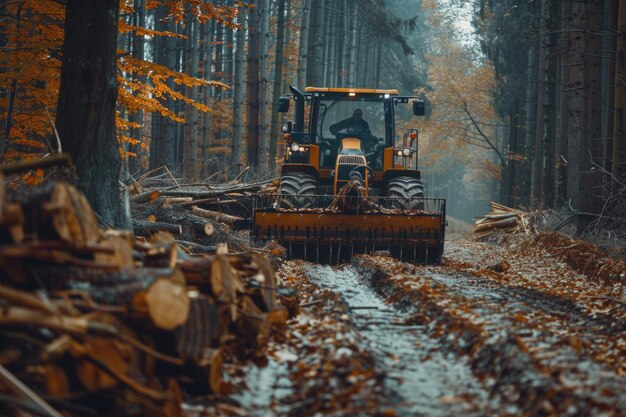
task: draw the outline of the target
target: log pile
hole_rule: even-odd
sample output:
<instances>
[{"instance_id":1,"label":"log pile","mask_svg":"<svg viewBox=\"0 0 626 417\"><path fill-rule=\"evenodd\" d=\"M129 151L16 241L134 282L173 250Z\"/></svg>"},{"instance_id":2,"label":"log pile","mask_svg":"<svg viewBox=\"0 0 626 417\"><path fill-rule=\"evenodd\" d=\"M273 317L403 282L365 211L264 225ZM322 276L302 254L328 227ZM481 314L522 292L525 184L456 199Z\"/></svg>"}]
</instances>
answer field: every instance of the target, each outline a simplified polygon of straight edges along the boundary
<instances>
[{"instance_id":1,"label":"log pile","mask_svg":"<svg viewBox=\"0 0 626 417\"><path fill-rule=\"evenodd\" d=\"M215 255L188 256L169 233L159 232L148 238L135 238L128 232L100 229L95 216L84 196L68 183L58 182L10 196L0 195L0 415L41 415L50 416L103 415L182 416L182 392L201 394L223 392L222 365L225 352L238 351L259 352L274 330L285 325L289 313L277 297L276 281L272 267L262 255L255 253L229 253L225 246L217 246Z\"/></svg>"},{"instance_id":2,"label":"log pile","mask_svg":"<svg viewBox=\"0 0 626 417\"><path fill-rule=\"evenodd\" d=\"M237 179L226 184L190 183L173 177L165 168L143 176L132 183L129 187L134 234L141 236L148 236L158 231L166 231L172 234L180 245L189 253L215 253L217 242L226 242L234 251L250 251L250 244L244 233L237 231L249 228L252 208L252 194L259 192L277 191L271 180L245 184Z\"/></svg>"},{"instance_id":3,"label":"log pile","mask_svg":"<svg viewBox=\"0 0 626 417\"><path fill-rule=\"evenodd\" d=\"M474 236L478 239L484 238L496 231L500 231L508 233L517 233L530 234L529 220L527 214L523 211L514 209L491 201L491 211L483 217L481 217L475 222L473 230Z\"/></svg>"}]
</instances>

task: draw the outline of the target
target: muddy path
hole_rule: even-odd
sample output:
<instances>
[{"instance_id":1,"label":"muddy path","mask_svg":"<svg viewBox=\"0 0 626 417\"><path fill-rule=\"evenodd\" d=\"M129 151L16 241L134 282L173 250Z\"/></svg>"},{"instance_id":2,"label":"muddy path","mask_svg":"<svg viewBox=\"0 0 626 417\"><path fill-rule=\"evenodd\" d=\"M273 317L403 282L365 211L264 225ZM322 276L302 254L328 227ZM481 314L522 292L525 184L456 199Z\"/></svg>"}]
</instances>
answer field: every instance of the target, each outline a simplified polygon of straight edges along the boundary
<instances>
[{"instance_id":1,"label":"muddy path","mask_svg":"<svg viewBox=\"0 0 626 417\"><path fill-rule=\"evenodd\" d=\"M333 267L297 261L284 262L279 273L283 285L295 287L302 296L302 308L282 340L270 345L270 361L263 366L251 365L243 380L249 394L236 397L241 409L255 409L246 415L421 416L626 416L626 315L623 287L596 282L577 273L542 250L528 251L518 244L487 244L461 240L447 244L445 263L436 266L410 265L385 256L358 256L349 264Z\"/></svg>"},{"instance_id":2,"label":"muddy path","mask_svg":"<svg viewBox=\"0 0 626 417\"><path fill-rule=\"evenodd\" d=\"M436 340L429 337L425 324L409 324L410 310L387 303L384 296L375 289L366 275L353 265L333 268L321 265L306 265L305 271L309 279L317 285L341 294L348 306L351 319L358 333L361 345L372 353L378 365L385 372L384 391L398 415L405 416L423 415L434 416L465 415L479 415L490 406L488 402L489 393L478 379L474 376L466 358L449 355L440 349Z\"/></svg>"}]
</instances>

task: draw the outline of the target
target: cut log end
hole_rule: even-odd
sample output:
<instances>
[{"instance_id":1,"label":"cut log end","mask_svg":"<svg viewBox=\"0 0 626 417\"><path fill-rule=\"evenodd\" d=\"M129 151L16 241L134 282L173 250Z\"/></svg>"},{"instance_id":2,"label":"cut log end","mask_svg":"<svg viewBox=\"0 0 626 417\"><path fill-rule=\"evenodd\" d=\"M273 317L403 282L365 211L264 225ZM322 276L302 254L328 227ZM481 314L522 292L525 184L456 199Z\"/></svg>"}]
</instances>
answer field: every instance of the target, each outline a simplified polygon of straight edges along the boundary
<instances>
[{"instance_id":1,"label":"cut log end","mask_svg":"<svg viewBox=\"0 0 626 417\"><path fill-rule=\"evenodd\" d=\"M184 286L174 282L168 278L160 278L153 283L147 291L145 295L145 301L147 312L154 325L165 330L171 330L185 323L189 313L189 300Z\"/></svg>"}]
</instances>

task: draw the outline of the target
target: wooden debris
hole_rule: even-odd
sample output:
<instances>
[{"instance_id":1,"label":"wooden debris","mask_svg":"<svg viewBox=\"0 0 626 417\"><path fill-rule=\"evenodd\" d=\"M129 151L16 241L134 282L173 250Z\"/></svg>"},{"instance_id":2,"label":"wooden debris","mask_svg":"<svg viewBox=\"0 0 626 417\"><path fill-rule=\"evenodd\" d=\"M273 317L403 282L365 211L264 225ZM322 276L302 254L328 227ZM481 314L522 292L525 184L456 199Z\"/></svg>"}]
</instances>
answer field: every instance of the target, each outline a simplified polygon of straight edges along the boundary
<instances>
[{"instance_id":1,"label":"wooden debris","mask_svg":"<svg viewBox=\"0 0 626 417\"><path fill-rule=\"evenodd\" d=\"M477 239L484 238L497 230L509 233L518 233L529 234L530 229L528 225L527 214L520 210L513 209L495 202L491 202L491 211L486 215L480 218L475 222L473 231L474 235Z\"/></svg>"},{"instance_id":2,"label":"wooden debris","mask_svg":"<svg viewBox=\"0 0 626 417\"><path fill-rule=\"evenodd\" d=\"M489 266L486 268L497 272L505 272L509 270L510 268L510 264L508 261L504 260L502 261L497 263Z\"/></svg>"},{"instance_id":3,"label":"wooden debris","mask_svg":"<svg viewBox=\"0 0 626 417\"><path fill-rule=\"evenodd\" d=\"M221 213L209 210L202 209L196 206L192 206L192 213L196 215L201 217L205 217L209 219L212 219L219 222L231 224L239 220L243 220L242 218Z\"/></svg>"},{"instance_id":4,"label":"wooden debris","mask_svg":"<svg viewBox=\"0 0 626 417\"><path fill-rule=\"evenodd\" d=\"M289 314L278 298L273 268L266 258L256 253L228 253L232 243L212 245L213 254L187 256L170 233L159 232L147 238L133 238L129 233L101 230L84 196L68 183L53 183L9 199L0 192L0 356L0 366L21 378L23 384L35 395L25 399L29 406L41 409L49 399L58 409L47 410L48 415L73 416L71 401L87 392L100 399L101 408L90 410L94 414L119 414L116 403L135 403L127 412L136 413L138 406L146 416L174 417L183 416L181 386L197 394L220 393L223 385L222 366L227 348L258 353L268 341L274 329L285 325ZM208 221L190 213L195 229L206 237L212 235L230 217L218 216ZM0 378L0 391L14 392L15 388L4 378ZM168 200L168 209L178 204L176 200ZM152 191L137 187L144 196ZM119 402L110 400L119 395Z\"/></svg>"},{"instance_id":5,"label":"wooden debris","mask_svg":"<svg viewBox=\"0 0 626 417\"><path fill-rule=\"evenodd\" d=\"M227 242L233 251L248 252L252 250L248 236L241 236L232 230L249 230L253 199L253 194L268 189L270 181L244 184L236 180L226 183L211 184L207 181L193 183L174 178L168 170L161 168L145 175L129 185L130 196L131 214L135 234L146 237L158 231L170 231L185 248L185 252L195 254L214 254L217 243Z\"/></svg>"}]
</instances>

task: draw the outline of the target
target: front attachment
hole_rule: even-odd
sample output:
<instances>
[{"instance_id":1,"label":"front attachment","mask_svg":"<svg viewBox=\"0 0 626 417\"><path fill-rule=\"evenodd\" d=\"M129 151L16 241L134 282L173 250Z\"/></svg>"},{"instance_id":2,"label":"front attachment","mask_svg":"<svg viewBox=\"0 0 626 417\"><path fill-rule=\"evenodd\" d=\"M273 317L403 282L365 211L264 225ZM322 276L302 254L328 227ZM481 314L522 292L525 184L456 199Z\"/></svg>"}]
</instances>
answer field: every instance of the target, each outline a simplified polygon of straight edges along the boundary
<instances>
[{"instance_id":1,"label":"front attachment","mask_svg":"<svg viewBox=\"0 0 626 417\"><path fill-rule=\"evenodd\" d=\"M308 196L312 203L305 209L286 209L280 207L293 207L297 204L288 201L296 196L286 195L257 195L255 198L253 232L254 237L261 239L274 239L287 249L288 258L297 258L324 264L338 264L350 260L354 254L387 251L393 256L404 261L416 263L437 263L441 261L443 251L445 230L445 200L436 198L420 198L420 204L412 205L422 207L422 209L403 210L395 207L406 207L408 204L398 204L395 198L374 196L366 197L364 203L356 206L348 200L352 196Z\"/></svg>"}]
</instances>

